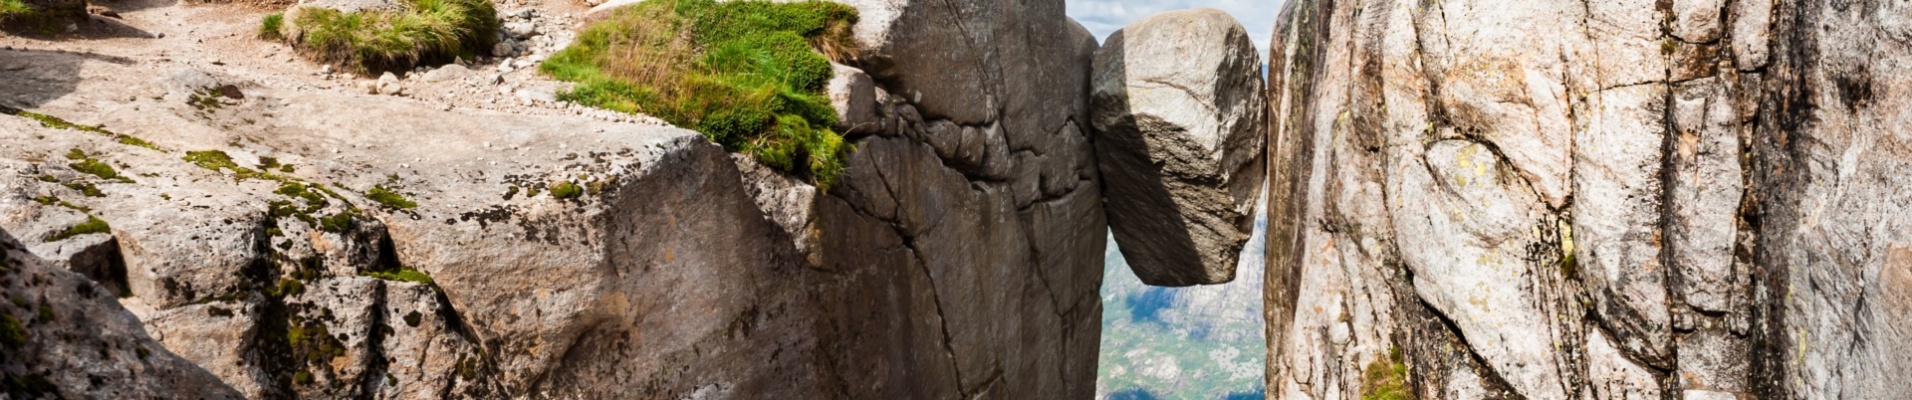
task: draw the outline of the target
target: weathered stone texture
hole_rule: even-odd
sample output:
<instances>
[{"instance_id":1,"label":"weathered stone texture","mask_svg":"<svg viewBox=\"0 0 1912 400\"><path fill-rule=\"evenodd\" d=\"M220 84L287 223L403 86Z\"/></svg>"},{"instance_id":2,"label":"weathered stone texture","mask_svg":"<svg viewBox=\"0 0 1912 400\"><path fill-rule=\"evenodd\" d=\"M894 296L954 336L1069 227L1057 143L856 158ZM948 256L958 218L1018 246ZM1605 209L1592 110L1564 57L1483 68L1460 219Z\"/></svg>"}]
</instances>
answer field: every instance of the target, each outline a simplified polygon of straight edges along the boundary
<instances>
[{"instance_id":1,"label":"weathered stone texture","mask_svg":"<svg viewBox=\"0 0 1912 400\"><path fill-rule=\"evenodd\" d=\"M1912 246L1907 180L1890 178L1912 171L1912 139L1893 127L1912 123L1907 61L1912 59L1912 17L1896 2L1646 1L1478 1L1290 2L1280 16L1270 60L1270 229L1268 248L1269 392L1279 398L1333 398L1361 392L1371 357L1399 347L1414 368L1416 393L1425 398L1869 398L1894 396L1891 382L1912 367L1905 277Z\"/></svg>"},{"instance_id":2,"label":"weathered stone texture","mask_svg":"<svg viewBox=\"0 0 1912 400\"><path fill-rule=\"evenodd\" d=\"M4 379L9 397L30 398L168 398L239 399L242 394L221 382L219 377L168 350L145 332L138 319L114 302L115 294L86 276L65 270L36 256L12 232L0 228L0 297L9 300L0 304L0 379ZM10 204L12 200L0 200L0 204Z\"/></svg>"},{"instance_id":3,"label":"weathered stone texture","mask_svg":"<svg viewBox=\"0 0 1912 400\"><path fill-rule=\"evenodd\" d=\"M1093 82L1091 124L1095 133L1098 163L1104 178L1111 229L1131 267L1144 283L1163 287L1232 282L1237 259L1250 232L1263 180L1263 144L1266 104L1262 93L1258 51L1240 24L1221 10L1196 9L1163 13L1138 21L1112 34L1096 56Z\"/></svg>"},{"instance_id":4,"label":"weathered stone texture","mask_svg":"<svg viewBox=\"0 0 1912 400\"><path fill-rule=\"evenodd\" d=\"M249 398L1074 398L1094 393L1105 223L1095 157L1085 125L1093 36L1063 15L1063 2L969 1L853 1L865 14L856 34L868 48L863 59L843 60L831 93L854 148L844 180L825 190L724 151L693 131L582 118L429 107L407 98L280 87L257 71L217 68L155 71L155 65L53 52L0 50L0 84L4 113L0 127L0 230L18 233L26 250L98 282L100 296L115 296L178 361L176 373L218 378L206 388ZM31 115L54 115L110 134L37 123ZM92 217L111 225L103 231L60 236ZM94 163L113 167L114 177L97 173Z\"/></svg>"}]
</instances>

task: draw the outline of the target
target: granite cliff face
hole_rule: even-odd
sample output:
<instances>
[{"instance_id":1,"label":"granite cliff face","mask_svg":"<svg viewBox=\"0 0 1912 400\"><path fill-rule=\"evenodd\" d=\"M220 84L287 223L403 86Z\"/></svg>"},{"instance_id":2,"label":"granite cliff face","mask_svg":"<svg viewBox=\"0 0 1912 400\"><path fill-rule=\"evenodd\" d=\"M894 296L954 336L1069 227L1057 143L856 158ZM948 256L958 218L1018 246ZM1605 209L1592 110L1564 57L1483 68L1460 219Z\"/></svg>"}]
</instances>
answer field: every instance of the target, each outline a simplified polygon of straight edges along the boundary
<instances>
[{"instance_id":1,"label":"granite cliff face","mask_svg":"<svg viewBox=\"0 0 1912 400\"><path fill-rule=\"evenodd\" d=\"M32 362L67 350L47 340L58 327L27 317L27 351L8 350L8 377L51 376L46 392L169 396L191 390L251 398L1072 398L1093 394L1100 323L1099 290L1107 226L1086 121L1092 35L1063 16L1062 1L858 1L860 58L837 69L831 89L854 152L845 178L827 192L730 153L687 130L611 117L550 101L551 84L505 59L494 76L457 66L378 83L373 91L329 72L244 52L258 16L233 20L236 4L128 9L118 27L153 29L196 17L207 22L193 31L70 42L4 36L0 66L0 229L21 242L6 249L45 260L47 267L7 276L7 295L50 293L30 305L85 296L113 346L100 368L139 359L138 377L101 390L61 364ZM506 104L462 99L503 82ZM508 15L541 17L582 10L547 5Z\"/></svg>"},{"instance_id":2,"label":"granite cliff face","mask_svg":"<svg viewBox=\"0 0 1912 400\"><path fill-rule=\"evenodd\" d=\"M1890 398L1904 394L1896 380L1912 371L1906 332L1912 332L1912 183L1912 137L1898 127L1912 123L1911 16L1901 1L1573 1L1349 2L1296 0L1282 11L1270 57L1270 228L1267 265L1268 389L1273 398L1347 398L1366 393L1412 393L1424 398Z\"/></svg>"}]
</instances>

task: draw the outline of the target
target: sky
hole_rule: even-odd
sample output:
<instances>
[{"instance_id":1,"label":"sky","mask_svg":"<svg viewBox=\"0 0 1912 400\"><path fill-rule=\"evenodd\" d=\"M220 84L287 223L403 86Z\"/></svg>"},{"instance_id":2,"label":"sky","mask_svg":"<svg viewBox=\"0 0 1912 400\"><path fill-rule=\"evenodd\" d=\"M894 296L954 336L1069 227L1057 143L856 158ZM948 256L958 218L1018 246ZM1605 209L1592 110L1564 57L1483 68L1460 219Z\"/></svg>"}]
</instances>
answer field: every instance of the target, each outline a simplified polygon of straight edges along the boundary
<instances>
[{"instance_id":1,"label":"sky","mask_svg":"<svg viewBox=\"0 0 1912 400\"><path fill-rule=\"evenodd\" d=\"M1273 23L1284 0L1066 0L1067 13L1095 34L1099 40L1104 40L1111 33L1135 21L1160 12L1191 8L1216 8L1229 13L1242 24L1265 57L1272 33Z\"/></svg>"}]
</instances>

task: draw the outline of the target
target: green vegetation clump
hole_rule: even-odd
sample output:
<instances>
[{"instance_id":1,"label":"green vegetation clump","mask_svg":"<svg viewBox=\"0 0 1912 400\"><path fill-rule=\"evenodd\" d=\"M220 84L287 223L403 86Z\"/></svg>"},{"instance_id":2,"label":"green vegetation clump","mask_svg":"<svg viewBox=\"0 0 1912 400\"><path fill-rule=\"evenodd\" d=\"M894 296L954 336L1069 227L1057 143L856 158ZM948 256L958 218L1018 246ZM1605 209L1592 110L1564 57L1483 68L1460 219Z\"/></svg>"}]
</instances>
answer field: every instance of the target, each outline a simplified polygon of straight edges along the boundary
<instances>
[{"instance_id":1,"label":"green vegetation clump","mask_svg":"<svg viewBox=\"0 0 1912 400\"><path fill-rule=\"evenodd\" d=\"M0 0L0 28L20 28L33 30L43 34L54 34L62 22L76 19L83 14L68 12L59 12L51 10L42 10L25 3L24 0Z\"/></svg>"},{"instance_id":2,"label":"green vegetation clump","mask_svg":"<svg viewBox=\"0 0 1912 400\"><path fill-rule=\"evenodd\" d=\"M114 180L130 183L134 182L129 178L119 175L115 169L108 164L89 157L86 153L79 149L73 148L65 157L76 162L67 165L76 171L96 176L103 179Z\"/></svg>"},{"instance_id":3,"label":"green vegetation clump","mask_svg":"<svg viewBox=\"0 0 1912 400\"><path fill-rule=\"evenodd\" d=\"M267 289L267 296L278 297L294 296L304 293L304 284L297 279L289 278L282 278L278 285Z\"/></svg>"},{"instance_id":4,"label":"green vegetation clump","mask_svg":"<svg viewBox=\"0 0 1912 400\"><path fill-rule=\"evenodd\" d=\"M272 13L263 17L259 35L260 39L277 40L283 40L283 13Z\"/></svg>"},{"instance_id":5,"label":"green vegetation clump","mask_svg":"<svg viewBox=\"0 0 1912 400\"><path fill-rule=\"evenodd\" d=\"M652 0L619 10L604 20L585 28L574 43L542 64L541 71L559 80L577 82L575 89L559 94L559 99L623 112L648 114L699 132L730 151L746 153L779 170L812 176L818 186L827 188L845 168L843 159L849 149L839 134L829 129L838 121L824 89L832 75L831 58L850 59L856 51L850 28L858 18L854 7L823 1L779 3L757 0L718 2L711 0Z\"/></svg>"},{"instance_id":6,"label":"green vegetation clump","mask_svg":"<svg viewBox=\"0 0 1912 400\"><path fill-rule=\"evenodd\" d=\"M30 15L35 11L33 7L25 4L23 0L0 0L0 22L5 22L20 17Z\"/></svg>"},{"instance_id":7,"label":"green vegetation clump","mask_svg":"<svg viewBox=\"0 0 1912 400\"><path fill-rule=\"evenodd\" d=\"M1557 221L1557 226L1559 238L1560 249L1562 256L1560 263L1560 268L1564 276L1571 277L1577 276L1577 262L1575 258L1575 243L1572 234L1572 226L1567 220Z\"/></svg>"},{"instance_id":8,"label":"green vegetation clump","mask_svg":"<svg viewBox=\"0 0 1912 400\"><path fill-rule=\"evenodd\" d=\"M409 209L416 208L417 204L404 196L381 185L376 185L367 192L366 197L371 200L392 209Z\"/></svg>"},{"instance_id":9,"label":"green vegetation clump","mask_svg":"<svg viewBox=\"0 0 1912 400\"><path fill-rule=\"evenodd\" d=\"M1383 359L1376 359L1368 365L1362 379L1361 388L1361 400L1411 400L1417 398L1408 382L1408 368L1404 362L1403 356L1399 348L1395 347L1390 349L1388 357Z\"/></svg>"},{"instance_id":10,"label":"green vegetation clump","mask_svg":"<svg viewBox=\"0 0 1912 400\"><path fill-rule=\"evenodd\" d=\"M360 275L386 280L416 283L431 286L435 286L434 280L428 275L423 272L406 267L402 267L395 271L370 271L361 273Z\"/></svg>"},{"instance_id":11,"label":"green vegetation clump","mask_svg":"<svg viewBox=\"0 0 1912 400\"><path fill-rule=\"evenodd\" d=\"M421 63L447 62L458 56L469 57L488 50L494 43L499 21L492 3L486 0L406 0L401 8L394 10L341 12L337 10L307 7L296 9L293 18L294 33L289 37L294 47L323 62L336 63L368 72L405 70Z\"/></svg>"},{"instance_id":12,"label":"green vegetation clump","mask_svg":"<svg viewBox=\"0 0 1912 400\"><path fill-rule=\"evenodd\" d=\"M68 228L47 238L47 242L61 241L72 237L86 234L101 233L110 233L110 226L104 221L96 217L89 215L87 221Z\"/></svg>"},{"instance_id":13,"label":"green vegetation clump","mask_svg":"<svg viewBox=\"0 0 1912 400\"><path fill-rule=\"evenodd\" d=\"M322 231L336 233L344 233L356 226L357 209L349 207L346 211L330 216L318 218L319 222L318 228Z\"/></svg>"},{"instance_id":14,"label":"green vegetation clump","mask_svg":"<svg viewBox=\"0 0 1912 400\"><path fill-rule=\"evenodd\" d=\"M554 198L561 199L571 199L580 197L584 191L579 185L567 180L559 183L554 184L549 187L549 192Z\"/></svg>"},{"instance_id":15,"label":"green vegetation clump","mask_svg":"<svg viewBox=\"0 0 1912 400\"><path fill-rule=\"evenodd\" d=\"M3 344L10 348L17 348L25 343L27 339L27 333L21 323L11 313L0 311L0 344Z\"/></svg>"}]
</instances>

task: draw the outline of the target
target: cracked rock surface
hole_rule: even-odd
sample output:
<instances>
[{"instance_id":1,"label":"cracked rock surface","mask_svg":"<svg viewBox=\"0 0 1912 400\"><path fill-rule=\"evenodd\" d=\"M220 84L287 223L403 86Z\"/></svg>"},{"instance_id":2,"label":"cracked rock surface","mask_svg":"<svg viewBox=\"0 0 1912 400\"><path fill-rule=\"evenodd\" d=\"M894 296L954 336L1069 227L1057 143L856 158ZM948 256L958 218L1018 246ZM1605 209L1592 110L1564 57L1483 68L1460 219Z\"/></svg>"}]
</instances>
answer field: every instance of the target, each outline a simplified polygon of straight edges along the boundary
<instances>
[{"instance_id":1,"label":"cracked rock surface","mask_svg":"<svg viewBox=\"0 0 1912 400\"><path fill-rule=\"evenodd\" d=\"M1091 118L1113 233L1131 267L1144 283L1163 287L1232 282L1239 254L1251 231L1264 176L1262 155L1266 105L1261 89L1260 54L1240 24L1219 9L1198 9L1158 13L1113 33L1095 56Z\"/></svg>"},{"instance_id":2,"label":"cracked rock surface","mask_svg":"<svg viewBox=\"0 0 1912 400\"><path fill-rule=\"evenodd\" d=\"M157 29L187 16L207 20L196 29L165 38L110 36L86 42L0 36L0 198L0 231L19 239L8 251L40 259L69 283L92 288L107 333L124 332L98 369L128 362L133 342L147 343L151 359L127 378L87 387L86 376L33 370L33 351L67 351L59 343L30 342L13 374L44 373L61 393L205 393L208 398L851 398L989 399L1086 397L1094 391L1106 222L1087 122L1092 35L1063 15L1063 1L851 1L865 13L856 33L865 48L861 58L841 61L838 107L855 150L843 181L825 191L722 150L696 133L653 123L645 116L612 118L532 107L487 107L468 96L472 82L539 81L526 70L499 79L455 65L394 76L400 95L374 95L315 64L247 56L272 45L249 41L263 12L232 4L126 9L126 29ZM583 6L532 2L513 19L570 21ZM542 23L534 37L569 35Z\"/></svg>"},{"instance_id":3,"label":"cracked rock surface","mask_svg":"<svg viewBox=\"0 0 1912 400\"><path fill-rule=\"evenodd\" d=\"M1892 178L1912 171L1912 137L1894 127L1912 123L1912 34L1902 1L1474 1L1289 2L1281 12L1270 56L1269 223L1266 295L1269 347L1267 387L1273 398L1345 398L1376 390L1376 377L1407 366L1407 387L1423 398L1876 398L1897 396L1892 381L1912 370L1906 332L1911 331L1912 209L1907 209L1908 180Z\"/></svg>"}]
</instances>

